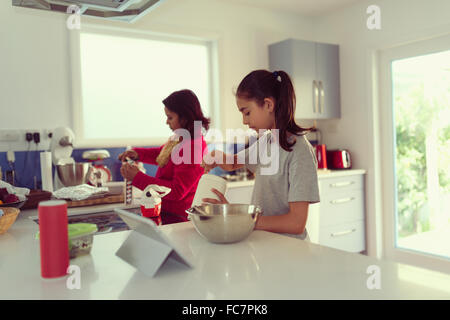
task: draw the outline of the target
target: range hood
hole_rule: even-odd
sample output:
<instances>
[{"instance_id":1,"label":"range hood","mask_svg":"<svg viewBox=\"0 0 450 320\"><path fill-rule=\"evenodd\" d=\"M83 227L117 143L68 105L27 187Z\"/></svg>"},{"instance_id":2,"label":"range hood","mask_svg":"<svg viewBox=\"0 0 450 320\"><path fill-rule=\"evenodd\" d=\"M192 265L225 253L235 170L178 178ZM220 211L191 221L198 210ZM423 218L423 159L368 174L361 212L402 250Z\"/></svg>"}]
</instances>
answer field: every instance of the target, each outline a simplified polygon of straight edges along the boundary
<instances>
[{"instance_id":1,"label":"range hood","mask_svg":"<svg viewBox=\"0 0 450 320\"><path fill-rule=\"evenodd\" d=\"M59 12L68 14L72 14L76 12L71 6L77 6L81 15L118 21L134 22L152 10L164 0L12 0L12 5L14 6L45 10Z\"/></svg>"}]
</instances>

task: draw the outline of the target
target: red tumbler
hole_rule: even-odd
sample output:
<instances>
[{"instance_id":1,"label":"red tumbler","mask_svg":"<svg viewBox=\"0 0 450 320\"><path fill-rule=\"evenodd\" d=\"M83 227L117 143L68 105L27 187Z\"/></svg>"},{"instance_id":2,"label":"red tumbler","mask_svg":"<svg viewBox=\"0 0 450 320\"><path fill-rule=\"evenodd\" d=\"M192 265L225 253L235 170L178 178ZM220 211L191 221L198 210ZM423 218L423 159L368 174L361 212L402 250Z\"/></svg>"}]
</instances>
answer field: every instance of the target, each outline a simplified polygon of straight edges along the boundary
<instances>
[{"instance_id":1,"label":"red tumbler","mask_svg":"<svg viewBox=\"0 0 450 320\"><path fill-rule=\"evenodd\" d=\"M160 217L161 209L161 200L160 198L154 206L154 207L147 208L143 205L139 206L141 207L141 212L144 217L152 219L157 225L161 225L161 215Z\"/></svg>"},{"instance_id":2,"label":"red tumbler","mask_svg":"<svg viewBox=\"0 0 450 320\"><path fill-rule=\"evenodd\" d=\"M68 222L67 213L67 201L55 200L40 202L38 207L39 219L40 241L41 273L43 278L59 278L67 275L67 270L69 266Z\"/></svg>"}]
</instances>

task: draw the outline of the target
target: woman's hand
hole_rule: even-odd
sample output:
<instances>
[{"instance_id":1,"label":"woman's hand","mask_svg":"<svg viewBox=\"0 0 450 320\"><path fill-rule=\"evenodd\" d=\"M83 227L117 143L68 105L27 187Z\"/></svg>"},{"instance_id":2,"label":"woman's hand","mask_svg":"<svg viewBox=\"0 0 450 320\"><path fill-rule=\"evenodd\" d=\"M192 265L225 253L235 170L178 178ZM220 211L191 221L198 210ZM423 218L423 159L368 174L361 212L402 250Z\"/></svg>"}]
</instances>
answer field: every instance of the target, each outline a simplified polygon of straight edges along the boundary
<instances>
[{"instance_id":1,"label":"woman's hand","mask_svg":"<svg viewBox=\"0 0 450 320\"><path fill-rule=\"evenodd\" d=\"M118 158L121 162L125 162L126 160L126 158L131 158L129 159L134 160L138 159L138 155L136 151L132 150L126 150L125 152L121 153L118 157Z\"/></svg>"},{"instance_id":2,"label":"woman's hand","mask_svg":"<svg viewBox=\"0 0 450 320\"><path fill-rule=\"evenodd\" d=\"M225 204L229 203L221 192L214 188L212 188L211 191L217 195L220 200L215 199L211 198L204 198L202 199L203 203L220 204Z\"/></svg>"},{"instance_id":3,"label":"woman's hand","mask_svg":"<svg viewBox=\"0 0 450 320\"><path fill-rule=\"evenodd\" d=\"M125 179L131 182L140 170L139 169L136 165L129 164L127 163L123 163L120 169L120 171L122 175L124 178Z\"/></svg>"},{"instance_id":4,"label":"woman's hand","mask_svg":"<svg viewBox=\"0 0 450 320\"><path fill-rule=\"evenodd\" d=\"M213 150L212 152L204 156L201 166L203 167L206 173L218 166L222 169L226 171L234 171L245 166L237 163L237 155L233 154L226 154L219 150Z\"/></svg>"}]
</instances>

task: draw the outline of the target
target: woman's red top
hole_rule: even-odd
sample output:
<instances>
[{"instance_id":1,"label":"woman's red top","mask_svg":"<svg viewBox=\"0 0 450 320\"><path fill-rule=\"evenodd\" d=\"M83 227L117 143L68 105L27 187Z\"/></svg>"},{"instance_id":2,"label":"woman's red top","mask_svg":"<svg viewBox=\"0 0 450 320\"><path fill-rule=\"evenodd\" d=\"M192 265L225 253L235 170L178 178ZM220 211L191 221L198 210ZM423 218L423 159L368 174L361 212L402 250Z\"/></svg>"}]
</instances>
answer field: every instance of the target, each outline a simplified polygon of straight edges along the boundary
<instances>
[{"instance_id":1,"label":"woman's red top","mask_svg":"<svg viewBox=\"0 0 450 320\"><path fill-rule=\"evenodd\" d=\"M164 167L158 167L155 178L140 172L136 175L132 182L133 186L143 190L150 184L154 184L171 188L171 192L162 199L161 216L163 220L163 224L176 222L187 221L187 215L184 211L190 208L195 194L200 177L204 174L204 170L200 165L204 154L207 152L207 146L202 135L199 138L180 143L177 147L179 151L175 153L177 157L171 157ZM156 159L164 146L151 148L132 148L138 153L139 161L149 164L158 165Z\"/></svg>"}]
</instances>

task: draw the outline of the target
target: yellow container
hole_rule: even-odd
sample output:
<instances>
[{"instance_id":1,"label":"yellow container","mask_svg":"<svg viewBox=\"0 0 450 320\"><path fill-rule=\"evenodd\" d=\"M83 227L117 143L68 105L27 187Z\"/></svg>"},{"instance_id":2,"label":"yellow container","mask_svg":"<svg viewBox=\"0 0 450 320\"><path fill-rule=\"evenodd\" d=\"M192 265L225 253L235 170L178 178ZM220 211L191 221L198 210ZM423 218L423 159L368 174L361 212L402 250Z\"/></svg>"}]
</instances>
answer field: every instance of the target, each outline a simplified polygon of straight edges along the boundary
<instances>
[{"instance_id":1,"label":"yellow container","mask_svg":"<svg viewBox=\"0 0 450 320\"><path fill-rule=\"evenodd\" d=\"M11 207L4 207L0 208L3 212L3 214L0 218L0 234L4 233L12 226L16 219L20 211L19 209Z\"/></svg>"}]
</instances>

